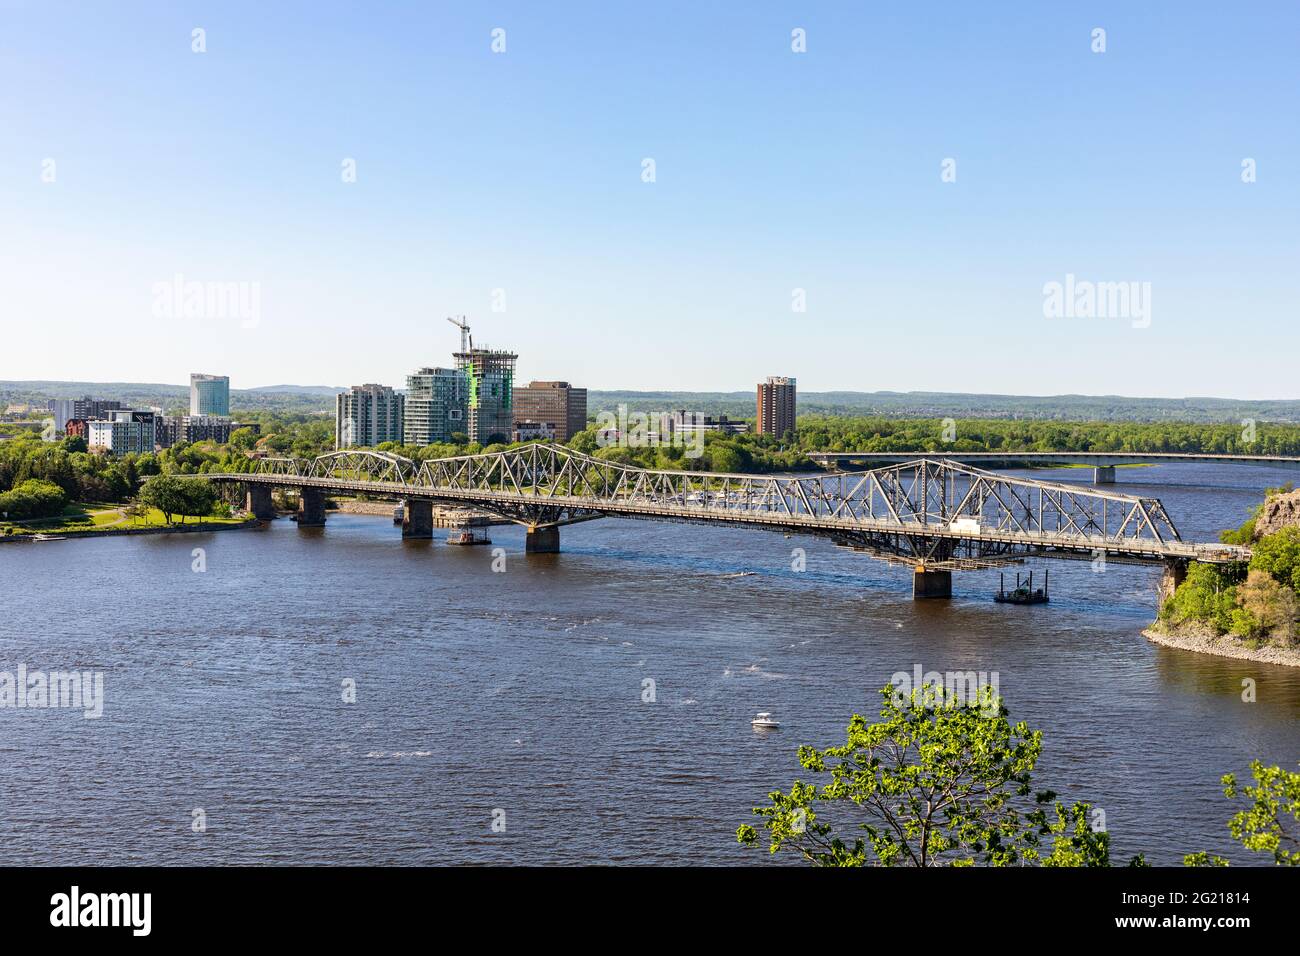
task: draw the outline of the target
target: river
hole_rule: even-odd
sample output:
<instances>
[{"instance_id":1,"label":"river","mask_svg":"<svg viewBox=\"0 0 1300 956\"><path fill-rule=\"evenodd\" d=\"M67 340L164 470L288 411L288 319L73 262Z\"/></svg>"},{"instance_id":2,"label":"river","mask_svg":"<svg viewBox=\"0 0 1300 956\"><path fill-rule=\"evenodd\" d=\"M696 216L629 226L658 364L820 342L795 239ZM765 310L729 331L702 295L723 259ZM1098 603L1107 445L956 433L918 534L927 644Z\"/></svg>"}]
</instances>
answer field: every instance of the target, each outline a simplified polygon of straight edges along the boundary
<instances>
[{"instance_id":1,"label":"river","mask_svg":"<svg viewBox=\"0 0 1300 956\"><path fill-rule=\"evenodd\" d=\"M0 709L0 864L770 863L768 852L738 847L733 833L767 794L801 776L796 747L841 743L849 714L879 712L878 689L900 669L995 671L1012 715L1046 734L1035 784L1104 809L1116 861L1143 851L1153 863L1176 864L1187 851L1206 849L1248 862L1231 844L1219 778L1256 758L1294 768L1300 757L1300 670L1211 657L1153 646L1139 634L1154 615L1158 569L1050 561L1051 604L1027 608L994 604L998 571L956 574L952 601L913 602L909 573L818 540L753 530L609 519L563 528L561 554L524 556L521 528L492 528L493 544L506 549L505 572L493 572L492 548L401 541L399 530L383 517L332 514L323 533L278 520L267 530L0 545L0 670L95 670L104 673L103 716L88 720L77 710ZM1289 474L1247 466L1179 464L1120 470L1116 491L1159 496L1185 539L1212 540ZM760 710L772 711L784 724L778 732L756 733L748 721ZM1090 470L1021 473L1084 483ZM1242 701L1242 678L1256 680L1257 701ZM791 571L793 548L806 551L806 572ZM194 548L203 548L206 570L195 572Z\"/></svg>"}]
</instances>

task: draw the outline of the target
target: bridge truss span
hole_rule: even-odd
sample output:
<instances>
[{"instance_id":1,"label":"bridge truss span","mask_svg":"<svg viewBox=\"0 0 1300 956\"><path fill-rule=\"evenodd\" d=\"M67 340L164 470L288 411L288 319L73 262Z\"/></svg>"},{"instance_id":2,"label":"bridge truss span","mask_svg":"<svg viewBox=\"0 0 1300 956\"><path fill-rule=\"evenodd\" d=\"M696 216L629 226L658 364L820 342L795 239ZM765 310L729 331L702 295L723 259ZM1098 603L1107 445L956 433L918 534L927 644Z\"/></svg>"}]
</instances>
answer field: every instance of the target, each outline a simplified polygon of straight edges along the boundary
<instances>
[{"instance_id":1,"label":"bridge truss span","mask_svg":"<svg viewBox=\"0 0 1300 956\"><path fill-rule=\"evenodd\" d=\"M1184 542L1158 498L1131 496L1086 486L1007 476L945 459L921 459L858 472L777 476L646 469L618 461L585 455L563 446L537 443L499 451L418 462L376 451L341 451L312 460L266 459L253 461L249 473L212 475L213 480L276 485L438 502L486 511L536 530L607 516L736 525L818 535L879 558L937 569L964 569L1004 564L1037 554L1136 562L1203 560L1217 562L1248 560L1249 549Z\"/></svg>"}]
</instances>

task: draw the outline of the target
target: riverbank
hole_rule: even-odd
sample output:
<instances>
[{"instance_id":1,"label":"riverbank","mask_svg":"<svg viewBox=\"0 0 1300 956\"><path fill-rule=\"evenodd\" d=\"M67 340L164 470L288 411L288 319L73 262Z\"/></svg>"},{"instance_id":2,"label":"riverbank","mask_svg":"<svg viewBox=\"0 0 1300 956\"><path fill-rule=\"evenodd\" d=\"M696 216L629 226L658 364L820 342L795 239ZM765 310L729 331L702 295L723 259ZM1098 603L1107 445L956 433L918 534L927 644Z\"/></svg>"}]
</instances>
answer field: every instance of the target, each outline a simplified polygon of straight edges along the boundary
<instances>
[{"instance_id":1,"label":"riverbank","mask_svg":"<svg viewBox=\"0 0 1300 956\"><path fill-rule=\"evenodd\" d=\"M1158 622L1142 632L1147 639L1156 644L1172 648L1223 657L1291 667L1300 667L1300 649L1290 649L1269 645L1252 648L1247 646L1231 635L1216 635L1207 628L1181 627L1172 631L1166 630L1162 622Z\"/></svg>"},{"instance_id":2,"label":"riverbank","mask_svg":"<svg viewBox=\"0 0 1300 956\"><path fill-rule=\"evenodd\" d=\"M168 526L110 527L97 530L88 530L45 532L49 537L42 539L33 534L17 534L0 536L0 544L26 542L36 542L74 538L98 538L116 536L203 533L231 530L241 530L258 527L262 522L251 518L242 521L220 520L213 520L206 523Z\"/></svg>"}]
</instances>

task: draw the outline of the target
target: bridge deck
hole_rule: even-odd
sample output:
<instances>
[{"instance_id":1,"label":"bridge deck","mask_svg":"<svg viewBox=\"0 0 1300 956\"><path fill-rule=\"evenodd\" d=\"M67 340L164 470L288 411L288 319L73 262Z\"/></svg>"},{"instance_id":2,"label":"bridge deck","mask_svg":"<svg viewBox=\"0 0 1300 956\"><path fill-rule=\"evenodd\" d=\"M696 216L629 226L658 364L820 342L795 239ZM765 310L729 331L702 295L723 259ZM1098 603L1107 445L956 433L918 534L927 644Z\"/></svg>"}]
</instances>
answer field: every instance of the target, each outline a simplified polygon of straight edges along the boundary
<instances>
[{"instance_id":1,"label":"bridge deck","mask_svg":"<svg viewBox=\"0 0 1300 956\"><path fill-rule=\"evenodd\" d=\"M947 518L937 520L923 507L912 515L890 505L888 516L854 514L834 498L812 503L800 483L819 479L777 479L755 476L710 476L697 473L672 473L673 479L683 479L681 494L650 494L624 489L599 496L556 494L554 488L529 487L503 481L495 487L472 487L472 480L457 488L428 483L303 474L224 473L207 475L212 480L256 485L313 488L328 492L429 500L473 506L525 524L559 524L605 516L716 523L794 533L811 533L846 541L910 541L910 551L895 543L886 550L907 556L919 552L914 541L923 540L933 555L936 548L963 546L971 555L1012 560L1028 555L1093 556L1099 553L1138 562L1181 560L1221 563L1249 560L1250 550L1240 547L1181 541L1170 524L1171 537L1139 537L1046 528L1042 522L1043 501L1038 502L1040 525L1034 529L1010 528L1006 514L1001 524L962 525ZM687 493L691 478L705 488L709 479L760 482L765 490L760 495L748 483L743 497L706 491ZM1021 480L1020 484L1053 491L1125 505L1152 501ZM801 496L807 511L800 513L789 507L794 500L790 487ZM540 522L535 518L539 508L545 511ZM1091 527L1080 518L1080 527Z\"/></svg>"}]
</instances>

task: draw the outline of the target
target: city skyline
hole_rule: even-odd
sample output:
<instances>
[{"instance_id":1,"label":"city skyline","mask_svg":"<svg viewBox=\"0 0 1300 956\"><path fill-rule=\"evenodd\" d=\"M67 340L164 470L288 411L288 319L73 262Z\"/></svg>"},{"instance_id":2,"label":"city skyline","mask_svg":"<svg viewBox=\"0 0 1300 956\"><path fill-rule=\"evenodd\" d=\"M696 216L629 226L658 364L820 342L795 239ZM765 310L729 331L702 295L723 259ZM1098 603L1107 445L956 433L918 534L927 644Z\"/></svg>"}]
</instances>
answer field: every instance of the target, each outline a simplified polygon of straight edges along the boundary
<instances>
[{"instance_id":1,"label":"city skyline","mask_svg":"<svg viewBox=\"0 0 1300 956\"><path fill-rule=\"evenodd\" d=\"M401 383L409 368L445 354L444 314L468 314L486 344L505 343L529 359L522 376L580 381L592 389L745 391L768 369L792 369L807 392L830 390L1279 398L1294 390L1286 363L1292 328L1300 187L1290 175L1300 135L1276 117L1296 113L1288 36L1300 13L1181 8L1177 19L1106 3L1084 12L1028 8L1007 23L949 4L932 20L911 11L801 11L765 3L745 17L669 3L655 19L581 3L562 10L349 11L336 6L178 10L159 5L114 16L65 16L57 3L13 10L0 78L29 94L0 105L9 145L0 161L0 274L9 298L0 379L167 381L176 362L229 369L237 385ZM1141 308L1116 318L1051 308L1049 286L1131 284ZM46 349L50 328L75 341L97 334L95 349ZM1245 349L1251 362L1224 363L1223 355ZM204 307L186 309L195 282Z\"/></svg>"}]
</instances>

